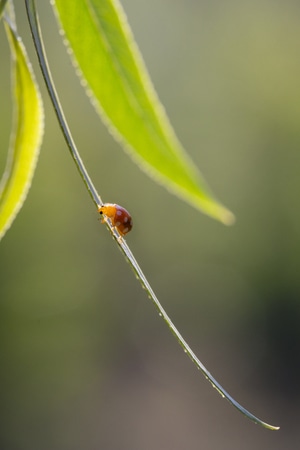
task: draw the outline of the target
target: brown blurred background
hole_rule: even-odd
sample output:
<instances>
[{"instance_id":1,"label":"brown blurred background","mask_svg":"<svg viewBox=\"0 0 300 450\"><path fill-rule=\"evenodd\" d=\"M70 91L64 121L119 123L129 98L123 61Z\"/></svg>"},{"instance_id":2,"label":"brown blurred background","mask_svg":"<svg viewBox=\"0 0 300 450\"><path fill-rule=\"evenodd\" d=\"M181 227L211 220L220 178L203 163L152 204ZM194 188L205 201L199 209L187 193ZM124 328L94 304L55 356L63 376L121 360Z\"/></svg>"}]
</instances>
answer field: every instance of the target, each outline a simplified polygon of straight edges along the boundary
<instances>
[{"instance_id":1,"label":"brown blurred background","mask_svg":"<svg viewBox=\"0 0 300 450\"><path fill-rule=\"evenodd\" d=\"M291 450L299 447L300 378L300 201L300 3L272 1L123 0L123 5L157 90L178 135L218 197L237 215L236 225L228 228L192 209L146 177L113 140L99 120L84 93L63 47L49 3L39 7L47 52L62 103L79 150L104 201L120 203L131 211L135 226L127 240L165 308L196 353L226 389L246 407L266 421L282 427L279 432L267 431L246 420L214 391L185 356L147 298L98 217L69 156L47 96L33 50L23 2L17 2L18 25L33 64L43 94L46 111L46 133L33 185L24 207L0 245L0 448L7 450L111 450L254 449ZM0 167L3 171L11 121L9 54L2 26L0 30L0 96Z\"/></svg>"}]
</instances>

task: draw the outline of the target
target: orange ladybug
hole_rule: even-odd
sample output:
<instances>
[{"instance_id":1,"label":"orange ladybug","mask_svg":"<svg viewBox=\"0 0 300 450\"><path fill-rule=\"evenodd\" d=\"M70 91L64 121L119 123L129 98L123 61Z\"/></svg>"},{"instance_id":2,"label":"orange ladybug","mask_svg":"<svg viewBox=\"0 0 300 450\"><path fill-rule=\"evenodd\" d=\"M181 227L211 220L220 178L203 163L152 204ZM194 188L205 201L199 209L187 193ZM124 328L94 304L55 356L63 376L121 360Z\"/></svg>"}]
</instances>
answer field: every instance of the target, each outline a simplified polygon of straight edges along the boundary
<instances>
[{"instance_id":1,"label":"orange ladybug","mask_svg":"<svg viewBox=\"0 0 300 450\"><path fill-rule=\"evenodd\" d=\"M131 230L133 225L131 216L127 210L119 205L110 203L104 203L103 205L99 206L98 210L99 214L106 217L110 219L113 227L115 227L122 236L126 234ZM103 216L102 223L106 220Z\"/></svg>"}]
</instances>

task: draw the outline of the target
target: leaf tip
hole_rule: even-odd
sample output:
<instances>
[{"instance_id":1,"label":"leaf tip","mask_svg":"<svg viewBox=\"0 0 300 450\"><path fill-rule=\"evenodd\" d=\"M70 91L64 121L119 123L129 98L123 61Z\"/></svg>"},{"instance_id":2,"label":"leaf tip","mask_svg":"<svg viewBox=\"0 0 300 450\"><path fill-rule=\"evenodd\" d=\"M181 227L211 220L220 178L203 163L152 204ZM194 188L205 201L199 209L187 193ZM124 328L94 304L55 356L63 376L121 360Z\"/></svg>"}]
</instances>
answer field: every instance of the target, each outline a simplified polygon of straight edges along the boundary
<instances>
[{"instance_id":1,"label":"leaf tip","mask_svg":"<svg viewBox=\"0 0 300 450\"><path fill-rule=\"evenodd\" d=\"M229 226L234 224L236 219L235 220L235 215L228 209L220 203L214 199L210 198L210 199L205 201L201 203L201 207L200 205L198 205L201 210L207 214L215 219L219 221L223 224Z\"/></svg>"},{"instance_id":2,"label":"leaf tip","mask_svg":"<svg viewBox=\"0 0 300 450\"><path fill-rule=\"evenodd\" d=\"M268 424L264 422L259 424L263 425L266 429L268 429L273 431L277 431L281 428L279 426L275 426Z\"/></svg>"},{"instance_id":3,"label":"leaf tip","mask_svg":"<svg viewBox=\"0 0 300 450\"><path fill-rule=\"evenodd\" d=\"M236 219L233 213L230 211L226 209L222 212L220 219L224 225L230 226L234 224L236 220Z\"/></svg>"}]
</instances>

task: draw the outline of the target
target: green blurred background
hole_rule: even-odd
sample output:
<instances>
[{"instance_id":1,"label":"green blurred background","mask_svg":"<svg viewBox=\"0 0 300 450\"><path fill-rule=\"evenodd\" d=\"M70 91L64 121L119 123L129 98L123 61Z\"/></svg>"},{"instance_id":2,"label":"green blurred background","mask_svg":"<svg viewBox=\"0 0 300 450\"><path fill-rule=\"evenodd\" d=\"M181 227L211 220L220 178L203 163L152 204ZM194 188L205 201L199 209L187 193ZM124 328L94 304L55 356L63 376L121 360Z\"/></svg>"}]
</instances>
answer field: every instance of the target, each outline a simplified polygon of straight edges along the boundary
<instances>
[{"instance_id":1,"label":"green blurred background","mask_svg":"<svg viewBox=\"0 0 300 450\"><path fill-rule=\"evenodd\" d=\"M16 2L19 31L25 42L43 94L46 112L46 133L35 178L26 203L0 246L0 403L1 417L0 448L7 450L103 450L262 449L295 449L299 444L300 378L300 199L300 3L293 1L270 1L123 0L124 8L157 90L179 137L219 198L236 214L237 222L230 229L198 213L146 177L113 140L99 120L80 86L60 39L50 6L45 1L39 8L47 52L63 106L80 152L104 201L120 203L132 212L135 227L127 240L162 303L195 352L228 391L255 414L282 429L278 432L269 432L244 419L212 389L187 358L168 331L103 226L69 156L46 93L31 42L23 2ZM11 123L9 52L2 26L0 30L0 146L0 169L4 167Z\"/></svg>"}]
</instances>

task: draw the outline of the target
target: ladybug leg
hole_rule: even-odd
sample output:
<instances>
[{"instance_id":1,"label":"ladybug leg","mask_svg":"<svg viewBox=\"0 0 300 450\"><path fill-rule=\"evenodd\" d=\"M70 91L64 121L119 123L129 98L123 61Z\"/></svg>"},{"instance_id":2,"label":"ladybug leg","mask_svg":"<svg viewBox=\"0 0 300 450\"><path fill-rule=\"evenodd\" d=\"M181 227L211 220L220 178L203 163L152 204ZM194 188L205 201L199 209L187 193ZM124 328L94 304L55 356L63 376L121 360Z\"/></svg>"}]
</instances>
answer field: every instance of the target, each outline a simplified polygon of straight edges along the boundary
<instances>
[{"instance_id":1,"label":"ladybug leg","mask_svg":"<svg viewBox=\"0 0 300 450\"><path fill-rule=\"evenodd\" d=\"M105 219L105 215L101 212L99 210L98 208L98 210L100 215L100 218L97 220L101 220L101 223L104 223L106 218Z\"/></svg>"}]
</instances>

